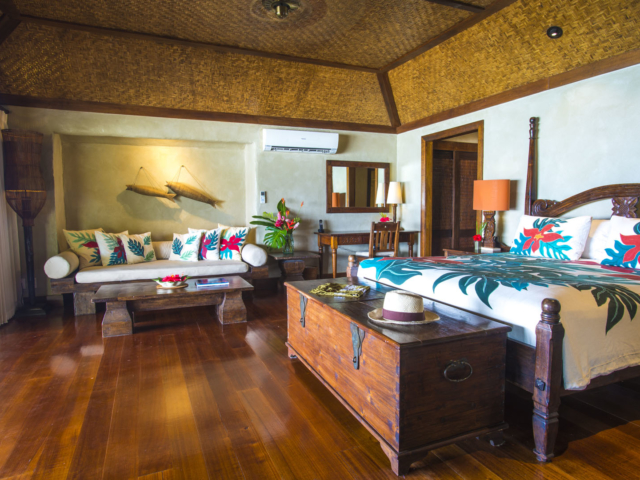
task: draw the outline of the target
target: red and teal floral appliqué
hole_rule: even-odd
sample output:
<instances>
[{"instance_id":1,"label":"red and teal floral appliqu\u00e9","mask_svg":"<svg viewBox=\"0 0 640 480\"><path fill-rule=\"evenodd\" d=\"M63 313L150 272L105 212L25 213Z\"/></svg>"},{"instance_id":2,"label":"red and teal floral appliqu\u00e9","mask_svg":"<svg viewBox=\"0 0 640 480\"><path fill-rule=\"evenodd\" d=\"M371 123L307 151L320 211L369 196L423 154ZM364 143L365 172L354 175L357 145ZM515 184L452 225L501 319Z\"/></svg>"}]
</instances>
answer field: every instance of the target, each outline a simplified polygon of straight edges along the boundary
<instances>
[{"instance_id":1,"label":"red and teal floral appliqu\u00e9","mask_svg":"<svg viewBox=\"0 0 640 480\"><path fill-rule=\"evenodd\" d=\"M97 264L101 262L101 259L98 245L94 234L87 233L83 232L79 232L75 233L70 233L73 243L91 250L90 264Z\"/></svg>"},{"instance_id":2,"label":"red and teal floral appliqu\u00e9","mask_svg":"<svg viewBox=\"0 0 640 480\"><path fill-rule=\"evenodd\" d=\"M201 246L199 258L201 260L205 260L208 258L207 253L210 251L217 251L219 242L219 237L218 232L214 230L208 233L204 238Z\"/></svg>"},{"instance_id":3,"label":"red and teal floral appliqu\u00e9","mask_svg":"<svg viewBox=\"0 0 640 480\"><path fill-rule=\"evenodd\" d=\"M107 266L123 264L127 263L126 262L126 254L124 246L120 238L115 235L105 234L105 241L111 253L109 258L109 262Z\"/></svg>"},{"instance_id":4,"label":"red and teal floral appliqu\u00e9","mask_svg":"<svg viewBox=\"0 0 640 480\"><path fill-rule=\"evenodd\" d=\"M518 255L525 255L530 256L539 252L540 256L562 260L569 260L568 256L565 252L570 251L571 247L565 243L574 238L571 236L563 236L561 230L553 231L554 228L559 228L562 223L567 223L562 219L541 218L534 221L533 228L529 229L525 228L518 239L515 240L515 245L511 248L510 252Z\"/></svg>"},{"instance_id":5,"label":"red and teal floral appliqu\u00e9","mask_svg":"<svg viewBox=\"0 0 640 480\"><path fill-rule=\"evenodd\" d=\"M620 240L615 240L614 249L605 249L608 257L601 262L604 265L635 269L637 268L640 260L640 221L634 225L633 229L634 235L620 235Z\"/></svg>"},{"instance_id":6,"label":"red and teal floral appliqu\u00e9","mask_svg":"<svg viewBox=\"0 0 640 480\"><path fill-rule=\"evenodd\" d=\"M233 259L233 251L240 253L240 248L243 244L245 240L247 234L247 230L242 230L227 238L222 238L221 242L220 251L220 259Z\"/></svg>"}]
</instances>

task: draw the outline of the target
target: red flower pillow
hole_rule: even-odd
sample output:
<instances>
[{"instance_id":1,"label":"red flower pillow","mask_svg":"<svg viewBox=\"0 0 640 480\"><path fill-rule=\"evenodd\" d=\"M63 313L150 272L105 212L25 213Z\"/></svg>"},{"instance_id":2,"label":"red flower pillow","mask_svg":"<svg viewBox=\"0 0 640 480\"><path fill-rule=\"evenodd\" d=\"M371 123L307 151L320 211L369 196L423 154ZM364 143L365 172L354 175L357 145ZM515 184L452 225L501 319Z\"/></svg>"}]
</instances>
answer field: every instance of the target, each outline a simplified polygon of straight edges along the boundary
<instances>
[{"instance_id":1,"label":"red flower pillow","mask_svg":"<svg viewBox=\"0 0 640 480\"><path fill-rule=\"evenodd\" d=\"M523 215L510 250L513 254L557 259L562 260L576 260L581 258L589 234L591 223L591 217L587 216L568 218L535 217Z\"/></svg>"},{"instance_id":2,"label":"red flower pillow","mask_svg":"<svg viewBox=\"0 0 640 480\"><path fill-rule=\"evenodd\" d=\"M605 248L605 257L600 263L604 265L619 267L636 269L640 268L640 219L636 218L628 218L617 216L613 216L610 223L610 229Z\"/></svg>"}]
</instances>

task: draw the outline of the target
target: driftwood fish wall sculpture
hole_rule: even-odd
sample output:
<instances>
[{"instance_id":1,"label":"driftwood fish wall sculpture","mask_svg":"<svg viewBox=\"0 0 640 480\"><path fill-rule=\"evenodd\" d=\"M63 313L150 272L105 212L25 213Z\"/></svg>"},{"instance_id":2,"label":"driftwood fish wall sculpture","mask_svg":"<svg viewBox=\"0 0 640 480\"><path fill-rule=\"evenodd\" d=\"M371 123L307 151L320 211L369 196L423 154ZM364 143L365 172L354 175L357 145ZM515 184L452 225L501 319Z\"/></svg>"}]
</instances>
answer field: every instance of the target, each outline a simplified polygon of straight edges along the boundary
<instances>
[{"instance_id":1,"label":"driftwood fish wall sculpture","mask_svg":"<svg viewBox=\"0 0 640 480\"><path fill-rule=\"evenodd\" d=\"M154 187L137 185L126 185L126 189L142 195L156 197L164 198L169 200L175 203L174 196L175 198L176 194L164 192L162 189Z\"/></svg>"},{"instance_id":2,"label":"driftwood fish wall sculpture","mask_svg":"<svg viewBox=\"0 0 640 480\"><path fill-rule=\"evenodd\" d=\"M211 205L212 207L217 208L218 201L212 198L210 195L203 191L181 182L168 181L166 185L177 194L184 197L200 202Z\"/></svg>"}]
</instances>

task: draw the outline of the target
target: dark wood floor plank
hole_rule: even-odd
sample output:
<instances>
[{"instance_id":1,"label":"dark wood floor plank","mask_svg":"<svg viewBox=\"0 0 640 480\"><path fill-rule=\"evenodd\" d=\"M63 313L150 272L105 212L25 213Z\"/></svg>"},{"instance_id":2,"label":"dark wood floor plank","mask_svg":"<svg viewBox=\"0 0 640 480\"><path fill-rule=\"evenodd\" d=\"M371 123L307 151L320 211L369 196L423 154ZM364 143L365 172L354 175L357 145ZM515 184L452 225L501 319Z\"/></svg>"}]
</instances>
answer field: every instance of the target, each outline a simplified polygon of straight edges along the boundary
<instances>
[{"instance_id":1,"label":"dark wood floor plank","mask_svg":"<svg viewBox=\"0 0 640 480\"><path fill-rule=\"evenodd\" d=\"M198 438L197 430L181 365L177 346L174 335L162 335L160 339L161 351L161 363L167 413L167 431L173 447L173 453L172 462L177 474L186 479L205 479L209 478Z\"/></svg>"},{"instance_id":2,"label":"dark wood floor plank","mask_svg":"<svg viewBox=\"0 0 640 480\"><path fill-rule=\"evenodd\" d=\"M356 480L396 480L397 476L392 472L390 468L384 469L379 466L361 447L355 447L350 449L339 451L335 453L336 456L349 471L352 477Z\"/></svg>"},{"instance_id":3,"label":"dark wood floor plank","mask_svg":"<svg viewBox=\"0 0 640 480\"><path fill-rule=\"evenodd\" d=\"M109 433L119 369L124 341L123 337L116 337L105 340L105 349L85 416L69 471L68 480L79 480L102 477L105 456Z\"/></svg>"},{"instance_id":4,"label":"dark wood floor plank","mask_svg":"<svg viewBox=\"0 0 640 480\"><path fill-rule=\"evenodd\" d=\"M114 402L111 425L104 464L103 479L123 480L128 479L134 479L138 477L138 461L137 457L138 433L137 429L138 425L139 398L141 371L140 358L139 337L125 336Z\"/></svg>"},{"instance_id":5,"label":"dark wood floor plank","mask_svg":"<svg viewBox=\"0 0 640 480\"><path fill-rule=\"evenodd\" d=\"M178 347L191 404L197 424L199 438L210 478L243 478L243 473L233 448L231 441L224 427L215 398L209 386L203 365L207 358L203 358L198 355L200 351L211 347L206 337L194 339L184 334L176 336L178 343Z\"/></svg>"},{"instance_id":6,"label":"dark wood floor plank","mask_svg":"<svg viewBox=\"0 0 640 480\"><path fill-rule=\"evenodd\" d=\"M159 335L152 332L141 334L140 348L141 366L139 403L138 410L138 474L140 477L172 469L172 449L167 430L167 413L161 365Z\"/></svg>"}]
</instances>

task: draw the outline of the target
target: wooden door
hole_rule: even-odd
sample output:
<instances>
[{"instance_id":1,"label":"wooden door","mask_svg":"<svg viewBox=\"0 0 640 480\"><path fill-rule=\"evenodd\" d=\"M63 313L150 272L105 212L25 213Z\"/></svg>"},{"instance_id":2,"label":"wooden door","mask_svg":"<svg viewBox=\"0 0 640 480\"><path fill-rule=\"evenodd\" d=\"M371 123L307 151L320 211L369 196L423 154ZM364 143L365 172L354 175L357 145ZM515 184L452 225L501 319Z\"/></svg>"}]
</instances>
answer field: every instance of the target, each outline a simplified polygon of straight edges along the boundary
<instances>
[{"instance_id":1,"label":"wooden door","mask_svg":"<svg viewBox=\"0 0 640 480\"><path fill-rule=\"evenodd\" d=\"M448 248L462 250L473 250L473 237L476 226L476 213L473 209L473 183L478 177L478 144L440 141L435 141L433 145L432 222L432 232L431 255L444 255L443 249Z\"/></svg>"}]
</instances>

